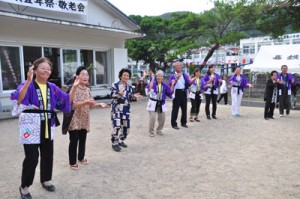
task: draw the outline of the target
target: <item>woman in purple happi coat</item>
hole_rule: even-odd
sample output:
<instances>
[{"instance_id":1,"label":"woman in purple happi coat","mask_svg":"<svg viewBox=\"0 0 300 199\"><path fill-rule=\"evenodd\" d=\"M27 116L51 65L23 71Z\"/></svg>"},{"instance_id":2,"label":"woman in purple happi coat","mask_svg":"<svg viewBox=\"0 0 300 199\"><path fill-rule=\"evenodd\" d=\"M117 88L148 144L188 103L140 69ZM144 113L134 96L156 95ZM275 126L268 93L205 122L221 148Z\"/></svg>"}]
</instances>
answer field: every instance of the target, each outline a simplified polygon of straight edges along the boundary
<instances>
[{"instance_id":1,"label":"woman in purple happi coat","mask_svg":"<svg viewBox=\"0 0 300 199\"><path fill-rule=\"evenodd\" d=\"M207 118L207 119L211 119L210 114L209 105L210 107L210 101L212 101L213 108L212 113L212 115L211 115L213 119L217 119L216 115L217 105L218 92L220 85L220 83L223 81L217 73L215 73L215 66L213 65L209 65L207 74L201 79L201 90L203 90L204 91L206 103L205 110Z\"/></svg>"},{"instance_id":2,"label":"woman in purple happi coat","mask_svg":"<svg viewBox=\"0 0 300 199\"><path fill-rule=\"evenodd\" d=\"M163 82L164 76L164 72L160 70L156 72L156 79L153 74L152 81L147 85L145 90L147 95L149 96L149 100L146 108L149 112L149 134L152 138L155 134L154 135L154 131L156 116L157 114L158 122L158 126L156 130L157 135L162 135L162 130L164 126L165 118L165 113L167 109L166 104L166 98L167 96L171 98L173 93L174 88L175 80L172 80L171 89L167 83Z\"/></svg>"},{"instance_id":3,"label":"woman in purple happi coat","mask_svg":"<svg viewBox=\"0 0 300 199\"><path fill-rule=\"evenodd\" d=\"M241 74L241 70L240 66L237 66L235 70L235 74L231 76L231 77L228 82L231 87L231 95L232 107L231 105L232 115L234 117L239 117L240 115L240 108L244 90L245 89L249 87L251 88L253 87L252 84L248 83L248 81L245 76Z\"/></svg>"},{"instance_id":4,"label":"woman in purple happi coat","mask_svg":"<svg viewBox=\"0 0 300 199\"><path fill-rule=\"evenodd\" d=\"M48 79L50 77L52 64L48 58L43 57L36 60L30 68L27 74L27 80L19 86L17 90L11 94L11 99L14 105L13 115L19 115L20 137L20 141L24 147L25 157L22 170L21 185L19 189L22 198L31 199L29 188L32 185L35 173L35 169L38 163L39 151L41 155L40 164L40 181L44 189L51 192L55 191L55 187L51 182L53 166L53 149L54 127L59 124L54 109L60 110L64 112L71 112L71 103L74 97L74 94L79 82L77 77L69 95L63 92L55 85L49 82Z\"/></svg>"}]
</instances>

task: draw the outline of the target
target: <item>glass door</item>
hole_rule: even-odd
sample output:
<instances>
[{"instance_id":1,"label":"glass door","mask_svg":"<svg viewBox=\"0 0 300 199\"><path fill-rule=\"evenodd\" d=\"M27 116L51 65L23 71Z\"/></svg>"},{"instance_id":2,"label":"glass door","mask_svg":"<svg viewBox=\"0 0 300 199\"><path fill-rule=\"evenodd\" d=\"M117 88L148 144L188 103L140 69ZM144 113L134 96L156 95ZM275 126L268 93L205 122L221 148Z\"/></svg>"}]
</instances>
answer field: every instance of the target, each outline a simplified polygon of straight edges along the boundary
<instances>
[{"instance_id":1,"label":"glass door","mask_svg":"<svg viewBox=\"0 0 300 199\"><path fill-rule=\"evenodd\" d=\"M80 65L86 67L89 74L89 82L90 86L94 86L95 84L95 77L93 59L93 51L91 50L80 50Z\"/></svg>"},{"instance_id":2,"label":"glass door","mask_svg":"<svg viewBox=\"0 0 300 199\"><path fill-rule=\"evenodd\" d=\"M44 53L44 57L46 57L50 59L50 60L53 64L52 69L52 73L49 79L49 82L51 82L55 84L59 87L61 87L61 74L60 57L60 50L57 48L44 47L43 51Z\"/></svg>"},{"instance_id":3,"label":"glass door","mask_svg":"<svg viewBox=\"0 0 300 199\"><path fill-rule=\"evenodd\" d=\"M65 85L69 85L73 83L74 76L78 67L78 62L77 57L78 59L77 50L62 49L62 56L63 72L61 75L63 79L62 84Z\"/></svg>"},{"instance_id":4,"label":"glass door","mask_svg":"<svg viewBox=\"0 0 300 199\"><path fill-rule=\"evenodd\" d=\"M26 80L27 78L27 73L29 69L29 68L33 63L35 60L41 57L42 57L42 47L36 47L28 46L24 46L23 49L24 64L25 78Z\"/></svg>"}]
</instances>

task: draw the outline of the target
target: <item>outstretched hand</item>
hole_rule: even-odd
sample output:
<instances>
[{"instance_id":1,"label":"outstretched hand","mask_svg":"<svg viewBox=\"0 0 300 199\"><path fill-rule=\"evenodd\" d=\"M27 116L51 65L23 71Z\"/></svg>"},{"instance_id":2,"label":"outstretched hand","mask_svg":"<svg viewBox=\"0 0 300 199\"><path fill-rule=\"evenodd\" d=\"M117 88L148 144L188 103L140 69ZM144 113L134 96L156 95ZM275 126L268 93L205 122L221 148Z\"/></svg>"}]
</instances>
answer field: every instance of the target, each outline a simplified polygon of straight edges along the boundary
<instances>
[{"instance_id":1,"label":"outstretched hand","mask_svg":"<svg viewBox=\"0 0 300 199\"><path fill-rule=\"evenodd\" d=\"M78 87L79 83L80 83L80 79L79 76L76 76L76 79L74 80L73 87Z\"/></svg>"},{"instance_id":2,"label":"outstretched hand","mask_svg":"<svg viewBox=\"0 0 300 199\"><path fill-rule=\"evenodd\" d=\"M97 103L96 107L97 105L97 107L108 108L111 106L105 103Z\"/></svg>"},{"instance_id":3,"label":"outstretched hand","mask_svg":"<svg viewBox=\"0 0 300 199\"><path fill-rule=\"evenodd\" d=\"M33 72L34 65L33 65L29 67L29 71L27 73L27 79L30 83L31 82L33 78L33 74L34 70Z\"/></svg>"},{"instance_id":4,"label":"outstretched hand","mask_svg":"<svg viewBox=\"0 0 300 199\"><path fill-rule=\"evenodd\" d=\"M175 85L176 81L173 79L171 83L173 85Z\"/></svg>"}]
</instances>

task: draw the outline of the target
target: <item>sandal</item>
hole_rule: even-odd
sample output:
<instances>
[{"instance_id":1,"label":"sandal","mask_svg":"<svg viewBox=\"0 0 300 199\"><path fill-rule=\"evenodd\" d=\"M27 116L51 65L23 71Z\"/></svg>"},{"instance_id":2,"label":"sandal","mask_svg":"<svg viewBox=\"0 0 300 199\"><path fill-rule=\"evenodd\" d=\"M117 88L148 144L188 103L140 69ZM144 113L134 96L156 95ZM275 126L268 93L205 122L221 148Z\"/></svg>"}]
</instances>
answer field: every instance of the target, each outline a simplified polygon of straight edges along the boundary
<instances>
[{"instance_id":1,"label":"sandal","mask_svg":"<svg viewBox=\"0 0 300 199\"><path fill-rule=\"evenodd\" d=\"M87 160L88 159L82 159L84 160L79 160L79 162L85 165L88 165L89 164Z\"/></svg>"},{"instance_id":2,"label":"sandal","mask_svg":"<svg viewBox=\"0 0 300 199\"><path fill-rule=\"evenodd\" d=\"M73 165L70 165L70 169L74 170L78 170L79 169L79 165L77 164Z\"/></svg>"}]
</instances>

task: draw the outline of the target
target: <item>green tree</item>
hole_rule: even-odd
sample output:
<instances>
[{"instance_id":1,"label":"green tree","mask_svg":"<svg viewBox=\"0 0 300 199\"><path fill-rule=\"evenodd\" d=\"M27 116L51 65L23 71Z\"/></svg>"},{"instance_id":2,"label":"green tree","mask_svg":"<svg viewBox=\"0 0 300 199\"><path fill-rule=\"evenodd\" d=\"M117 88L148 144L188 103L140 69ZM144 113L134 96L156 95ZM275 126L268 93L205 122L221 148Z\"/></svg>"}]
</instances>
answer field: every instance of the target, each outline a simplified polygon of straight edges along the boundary
<instances>
[{"instance_id":1,"label":"green tree","mask_svg":"<svg viewBox=\"0 0 300 199\"><path fill-rule=\"evenodd\" d=\"M201 35L202 41L202 45L210 47L209 51L207 55L202 63L200 67L202 69L207 63L207 62L213 54L215 50L216 50L221 46L219 45L238 43L240 39L245 38L247 34L243 30L243 20L241 20L249 8L247 6L247 1L225 1L227 2L217 0L218 1L214 1L214 8L201 14L201 18L203 23L199 27L199 31Z\"/></svg>"},{"instance_id":2,"label":"green tree","mask_svg":"<svg viewBox=\"0 0 300 199\"><path fill-rule=\"evenodd\" d=\"M256 29L260 31L265 34L269 34L275 38L287 33L291 33L300 30L300 0L261 0L254 3L258 9L257 20L256 18L255 25Z\"/></svg>"},{"instance_id":3,"label":"green tree","mask_svg":"<svg viewBox=\"0 0 300 199\"><path fill-rule=\"evenodd\" d=\"M142 16L130 16L140 27L139 31L147 35L142 38L127 40L125 45L128 49L129 57L137 61L142 60L146 63L153 65L158 62L162 65L166 66L168 62L172 62L179 59L184 59L181 55L185 54L188 59L192 49L202 46L206 46L210 47L209 51L200 67L202 69L213 54L221 45L238 43L240 39L251 36L259 36L267 34L277 37L285 33L296 31L300 31L300 0L214 0L214 8L199 14L187 12L179 13L173 13L169 18Z\"/></svg>"},{"instance_id":4,"label":"green tree","mask_svg":"<svg viewBox=\"0 0 300 199\"><path fill-rule=\"evenodd\" d=\"M199 37L195 32L200 24L199 15L192 13L184 13L180 14L172 14L170 18L152 17L146 16L141 18L138 16L131 16L134 21L139 22L140 32L147 34L144 38L142 38L127 40L125 44L128 49L128 53L131 58L138 61L140 60L144 60L144 62L154 66L157 61L160 65L167 66L168 63L178 59L178 55L180 55L186 52L190 49L195 48L199 46L199 41L197 44L197 40Z\"/></svg>"}]
</instances>

